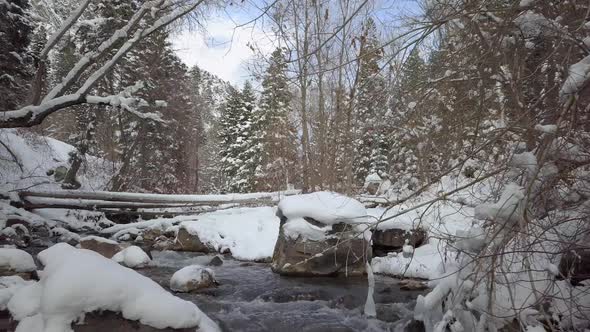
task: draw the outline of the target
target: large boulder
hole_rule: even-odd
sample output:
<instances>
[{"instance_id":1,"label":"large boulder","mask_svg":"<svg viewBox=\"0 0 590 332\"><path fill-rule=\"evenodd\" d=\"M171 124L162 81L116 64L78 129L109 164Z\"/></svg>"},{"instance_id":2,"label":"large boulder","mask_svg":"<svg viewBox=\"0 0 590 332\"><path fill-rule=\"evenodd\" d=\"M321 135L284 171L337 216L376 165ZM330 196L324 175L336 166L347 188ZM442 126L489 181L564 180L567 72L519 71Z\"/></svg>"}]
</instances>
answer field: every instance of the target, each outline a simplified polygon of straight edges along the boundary
<instances>
[{"instance_id":1,"label":"large boulder","mask_svg":"<svg viewBox=\"0 0 590 332\"><path fill-rule=\"evenodd\" d=\"M356 276L364 274L366 263L371 257L370 237L365 230L367 226L366 210L361 203L351 198L332 193L322 192L288 197L279 204L277 215L281 219L279 235L275 247L271 265L273 272L283 275L294 276Z\"/></svg>"},{"instance_id":2,"label":"large boulder","mask_svg":"<svg viewBox=\"0 0 590 332\"><path fill-rule=\"evenodd\" d=\"M81 239L79 243L81 249L86 249L91 250L96 252L107 258L112 258L116 254L123 249L120 244L115 241L100 237L96 236L88 236Z\"/></svg>"},{"instance_id":3,"label":"large boulder","mask_svg":"<svg viewBox=\"0 0 590 332\"><path fill-rule=\"evenodd\" d=\"M371 249L369 243L362 238L350 238L333 237L318 241L307 240L303 238L292 239L287 237L281 232L276 243L271 266L273 271L282 275L297 276L334 276L339 275L356 276L365 274L365 262L371 258Z\"/></svg>"},{"instance_id":4,"label":"large boulder","mask_svg":"<svg viewBox=\"0 0 590 332\"><path fill-rule=\"evenodd\" d=\"M373 231L372 235L373 253L376 256L386 256L390 252L398 252L402 251L404 245L408 244L415 248L420 246L426 242L427 236L427 232L420 228L408 230L396 228L382 230L378 229Z\"/></svg>"},{"instance_id":5,"label":"large boulder","mask_svg":"<svg viewBox=\"0 0 590 332\"><path fill-rule=\"evenodd\" d=\"M202 242L197 234L191 234L185 227L181 227L178 231L175 241L175 249L181 251L199 252L208 253L210 250L210 248Z\"/></svg>"}]
</instances>

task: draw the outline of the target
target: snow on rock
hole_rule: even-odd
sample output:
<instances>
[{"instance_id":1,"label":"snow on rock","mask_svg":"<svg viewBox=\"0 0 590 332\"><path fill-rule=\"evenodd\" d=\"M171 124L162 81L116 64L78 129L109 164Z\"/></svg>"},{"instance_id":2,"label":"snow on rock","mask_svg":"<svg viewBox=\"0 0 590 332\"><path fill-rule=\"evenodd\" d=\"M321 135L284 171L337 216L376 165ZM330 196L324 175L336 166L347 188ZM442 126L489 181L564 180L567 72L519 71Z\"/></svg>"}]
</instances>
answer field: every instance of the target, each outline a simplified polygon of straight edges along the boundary
<instances>
[{"instance_id":1,"label":"snow on rock","mask_svg":"<svg viewBox=\"0 0 590 332\"><path fill-rule=\"evenodd\" d=\"M77 249L67 244L59 243L41 252L38 257L45 267L39 282L20 288L8 303L8 308L15 319L20 320L18 329L22 331L34 327L34 331L71 331L70 325L86 313L103 310L120 312L125 319L137 320L146 325L161 329L166 328L190 328L198 326L200 331L219 331L218 327L192 303L178 298L169 293L154 281L120 265L115 262L89 250Z\"/></svg>"},{"instance_id":2,"label":"snow on rock","mask_svg":"<svg viewBox=\"0 0 590 332\"><path fill-rule=\"evenodd\" d=\"M149 264L151 260L147 254L140 248L136 246L129 246L116 254L111 258L115 261L127 267L132 268L139 268L144 267Z\"/></svg>"},{"instance_id":3,"label":"snow on rock","mask_svg":"<svg viewBox=\"0 0 590 332\"><path fill-rule=\"evenodd\" d=\"M31 272L36 270L36 266L34 262L33 257L28 253L24 251L19 249L5 248L0 248L0 268L16 272Z\"/></svg>"},{"instance_id":4,"label":"snow on rock","mask_svg":"<svg viewBox=\"0 0 590 332\"><path fill-rule=\"evenodd\" d=\"M304 240L318 241L326 239L326 232L332 229L332 226L330 225L323 227L319 227L308 222L302 218L294 218L296 219L291 219L286 223L284 224L283 229L284 235L289 238L295 240L301 236Z\"/></svg>"},{"instance_id":5,"label":"snow on rock","mask_svg":"<svg viewBox=\"0 0 590 332\"><path fill-rule=\"evenodd\" d=\"M362 203L352 198L339 194L331 192L317 192L313 193L285 197L279 203L278 208L287 219L293 219L307 217L312 218L324 224L349 223L367 223L367 212Z\"/></svg>"},{"instance_id":6,"label":"snow on rock","mask_svg":"<svg viewBox=\"0 0 590 332\"><path fill-rule=\"evenodd\" d=\"M70 244L75 243L79 243L81 238L79 234L75 233L72 232L64 228L60 227L55 227L50 230L52 236L58 236L58 241L61 242L65 242Z\"/></svg>"},{"instance_id":7,"label":"snow on rock","mask_svg":"<svg viewBox=\"0 0 590 332\"><path fill-rule=\"evenodd\" d=\"M202 242L220 252L230 251L233 257L240 260L255 260L266 259L272 256L279 231L279 221L275 215L275 209L268 207L258 207L254 208L236 208L221 210L192 217L192 221L183 221L179 227L185 228L189 233L197 235Z\"/></svg>"},{"instance_id":8,"label":"snow on rock","mask_svg":"<svg viewBox=\"0 0 590 332\"><path fill-rule=\"evenodd\" d=\"M214 273L211 269L198 265L191 265L183 268L174 273L170 281L170 289L177 292L188 292L209 287L214 286L218 283L215 279Z\"/></svg>"}]
</instances>

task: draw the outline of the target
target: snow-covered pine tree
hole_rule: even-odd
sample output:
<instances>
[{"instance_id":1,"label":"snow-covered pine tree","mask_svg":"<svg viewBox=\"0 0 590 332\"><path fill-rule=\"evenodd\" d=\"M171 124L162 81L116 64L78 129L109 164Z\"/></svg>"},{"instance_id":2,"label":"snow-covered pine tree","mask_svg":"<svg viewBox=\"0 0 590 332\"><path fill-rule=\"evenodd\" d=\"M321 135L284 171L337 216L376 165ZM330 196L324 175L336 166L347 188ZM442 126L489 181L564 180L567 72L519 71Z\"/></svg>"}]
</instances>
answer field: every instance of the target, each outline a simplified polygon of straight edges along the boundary
<instances>
[{"instance_id":1,"label":"snow-covered pine tree","mask_svg":"<svg viewBox=\"0 0 590 332\"><path fill-rule=\"evenodd\" d=\"M28 85L33 76L32 65L33 59L29 47L31 41L32 25L30 14L28 13L29 5L28 0L8 0L0 2L0 43L2 46L0 50L0 111L15 110L20 104L26 100Z\"/></svg>"},{"instance_id":2,"label":"snow-covered pine tree","mask_svg":"<svg viewBox=\"0 0 590 332\"><path fill-rule=\"evenodd\" d=\"M218 135L220 142L219 152L220 170L219 170L223 177L223 191L231 191L234 187L233 182L236 178L239 169L241 165L239 158L241 146L238 143L240 135L240 113L243 103L242 103L240 91L232 87L229 87L228 95L225 101L220 108L219 130Z\"/></svg>"},{"instance_id":3,"label":"snow-covered pine tree","mask_svg":"<svg viewBox=\"0 0 590 332\"><path fill-rule=\"evenodd\" d=\"M261 160L260 171L256 174L258 185L258 190L275 190L286 189L288 184L296 181L297 143L297 131L291 120L292 110L291 106L292 98L286 73L287 66L282 48L278 48L270 55L269 64L262 82L263 89L260 100L260 107L256 115L256 128L261 144Z\"/></svg>"},{"instance_id":4,"label":"snow-covered pine tree","mask_svg":"<svg viewBox=\"0 0 590 332\"><path fill-rule=\"evenodd\" d=\"M364 25L362 34L360 38L358 89L355 102L355 119L356 123L354 173L357 183L362 184L367 176L372 173L382 176L388 173L388 165L387 158L390 148L388 140L388 130L385 118L387 111L386 82L381 72L380 63L382 59L382 49L379 42L377 28L373 19L369 17Z\"/></svg>"},{"instance_id":5,"label":"snow-covered pine tree","mask_svg":"<svg viewBox=\"0 0 590 332\"><path fill-rule=\"evenodd\" d=\"M394 188L399 191L416 188L419 184L422 174L418 159L419 151L418 147L421 140L426 134L420 130L420 123L423 114L419 111L423 107L421 99L424 83L427 78L425 61L420 57L418 47L414 47L405 60L392 88L392 97L390 105L390 120L395 130L391 131L389 139L392 145L389 154L390 173Z\"/></svg>"}]
</instances>

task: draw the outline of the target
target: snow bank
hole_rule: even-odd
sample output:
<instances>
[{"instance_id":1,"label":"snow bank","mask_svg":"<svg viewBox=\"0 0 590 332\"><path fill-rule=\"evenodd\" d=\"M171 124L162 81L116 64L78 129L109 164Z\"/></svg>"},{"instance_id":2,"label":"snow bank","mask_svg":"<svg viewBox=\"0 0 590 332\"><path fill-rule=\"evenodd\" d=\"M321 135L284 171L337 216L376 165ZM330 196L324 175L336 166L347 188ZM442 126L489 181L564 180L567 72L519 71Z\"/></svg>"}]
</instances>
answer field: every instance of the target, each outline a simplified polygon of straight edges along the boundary
<instances>
[{"instance_id":1,"label":"snow bank","mask_svg":"<svg viewBox=\"0 0 590 332\"><path fill-rule=\"evenodd\" d=\"M6 268L12 270L16 272L30 272L36 270L36 266L34 262L33 257L28 253L24 251L19 249L5 248L0 248L0 268Z\"/></svg>"},{"instance_id":2,"label":"snow bank","mask_svg":"<svg viewBox=\"0 0 590 332\"><path fill-rule=\"evenodd\" d=\"M367 212L364 206L358 201L352 198L332 192L316 192L313 193L286 197L281 200L278 206L284 216L290 219L309 217L326 224L347 223L367 223Z\"/></svg>"},{"instance_id":3,"label":"snow bank","mask_svg":"<svg viewBox=\"0 0 590 332\"><path fill-rule=\"evenodd\" d=\"M149 264L151 260L147 254L140 248L136 246L130 246L115 254L111 259L127 267L132 268L138 268L143 267Z\"/></svg>"},{"instance_id":4,"label":"snow bank","mask_svg":"<svg viewBox=\"0 0 590 332\"><path fill-rule=\"evenodd\" d=\"M107 310L120 312L125 319L138 320L143 324L158 328L187 328L199 326L202 331L218 331L217 326L192 303L178 298L167 292L155 282L96 253L88 250L78 249L61 242L41 252L38 257L45 267L39 282L20 288L8 303L8 308L13 316L20 321L18 329L23 330L34 327L36 331L70 331L70 324L86 313L98 310Z\"/></svg>"},{"instance_id":5,"label":"snow bank","mask_svg":"<svg viewBox=\"0 0 590 332\"><path fill-rule=\"evenodd\" d=\"M371 262L374 273L383 274L408 278L435 279L445 274L441 270L441 266L444 256L444 251L433 244L428 244L415 248L412 255L405 255L401 253L397 254L392 254L386 257L374 257Z\"/></svg>"},{"instance_id":6,"label":"snow bank","mask_svg":"<svg viewBox=\"0 0 590 332\"><path fill-rule=\"evenodd\" d=\"M255 208L236 208L221 210L192 217L192 221L182 222L180 227L184 227L190 234L196 234L203 243L216 249L220 252L230 250L234 258L242 260L257 260L272 257L279 230L279 221L275 214L275 209L270 207L257 207Z\"/></svg>"}]
</instances>

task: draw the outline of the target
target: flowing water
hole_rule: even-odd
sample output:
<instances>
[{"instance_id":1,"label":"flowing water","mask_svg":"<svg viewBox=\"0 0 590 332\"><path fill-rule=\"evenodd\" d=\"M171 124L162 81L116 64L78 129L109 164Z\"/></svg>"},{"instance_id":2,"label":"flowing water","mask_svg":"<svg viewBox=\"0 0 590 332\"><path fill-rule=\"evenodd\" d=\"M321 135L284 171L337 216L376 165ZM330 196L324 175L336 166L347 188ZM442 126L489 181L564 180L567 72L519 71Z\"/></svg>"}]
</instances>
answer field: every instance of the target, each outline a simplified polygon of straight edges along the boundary
<instances>
[{"instance_id":1,"label":"flowing water","mask_svg":"<svg viewBox=\"0 0 590 332\"><path fill-rule=\"evenodd\" d=\"M225 257L223 265L212 267L220 284L217 288L204 289L196 293L179 293L175 295L198 304L199 308L217 322L226 331L276 331L280 332L343 331L403 331L406 324L410 321L416 297L422 292L400 290L396 279L377 275L374 298L377 305L377 318L365 318L362 313L367 294L367 278L308 278L282 277L272 272L268 263L245 263ZM169 252L152 252L155 265L138 271L167 288L170 278L175 271L190 264L204 264L210 260L211 256L199 256L193 253Z\"/></svg>"}]
</instances>

